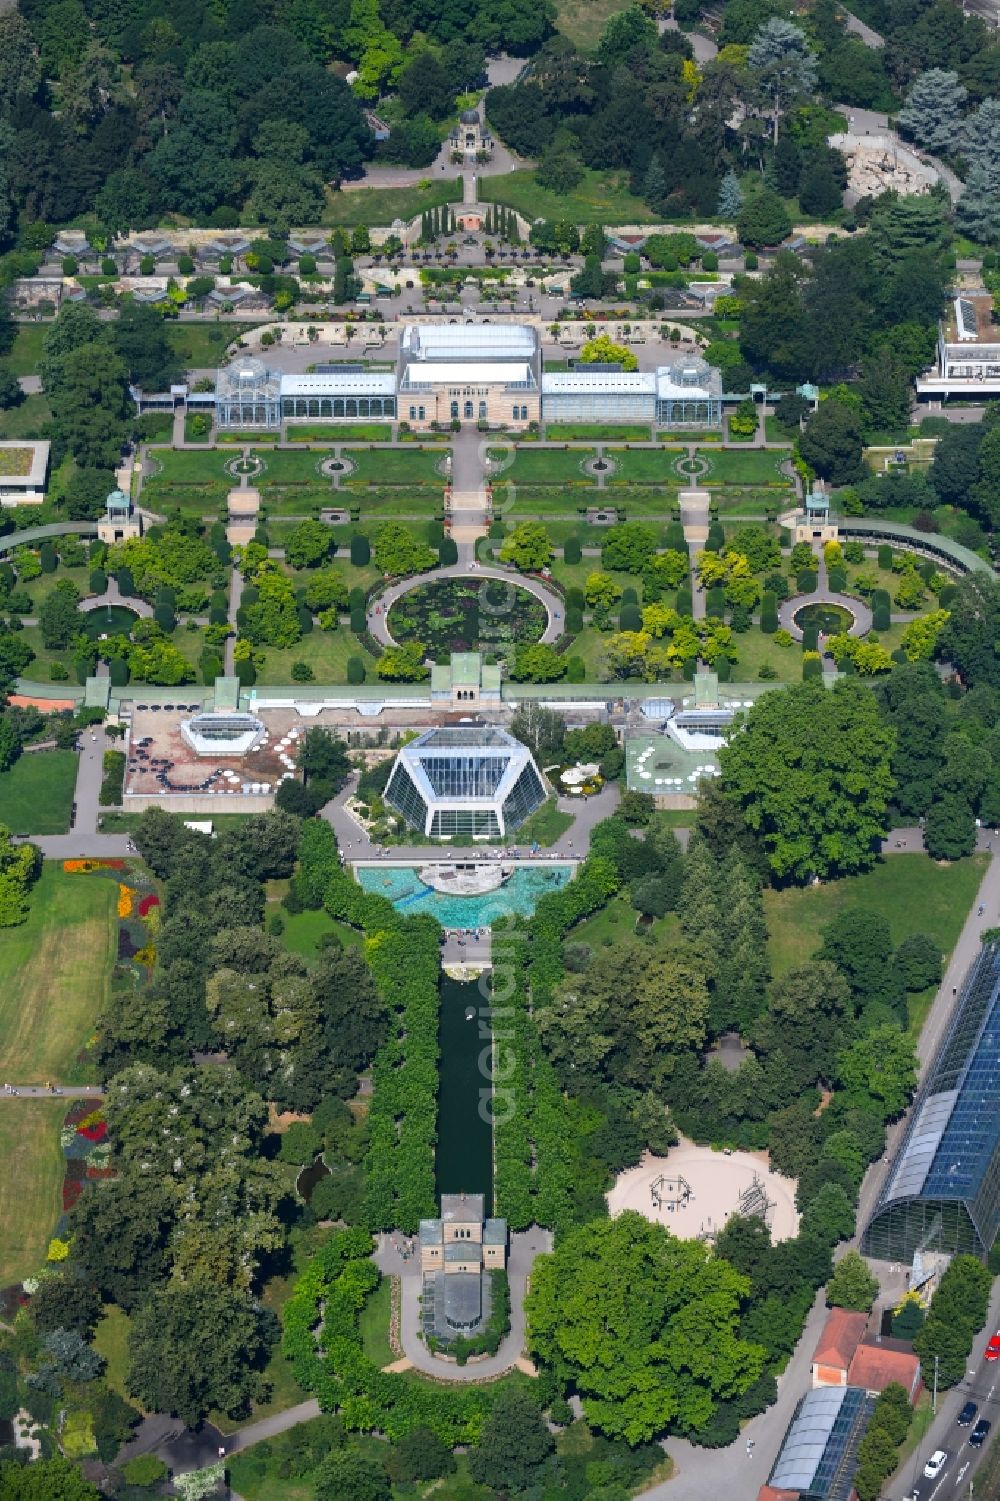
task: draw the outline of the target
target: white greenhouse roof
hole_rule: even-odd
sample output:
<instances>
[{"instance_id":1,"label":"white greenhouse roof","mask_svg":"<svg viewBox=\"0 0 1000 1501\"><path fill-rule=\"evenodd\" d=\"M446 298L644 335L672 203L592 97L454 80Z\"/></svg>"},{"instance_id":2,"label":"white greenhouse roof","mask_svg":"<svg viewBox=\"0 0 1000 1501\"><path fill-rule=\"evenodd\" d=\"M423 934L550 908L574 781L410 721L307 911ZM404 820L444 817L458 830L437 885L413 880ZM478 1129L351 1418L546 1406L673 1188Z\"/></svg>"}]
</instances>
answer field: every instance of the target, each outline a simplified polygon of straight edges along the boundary
<instances>
[{"instance_id":1,"label":"white greenhouse roof","mask_svg":"<svg viewBox=\"0 0 1000 1501\"><path fill-rule=\"evenodd\" d=\"M655 372L633 371L582 370L578 369L567 372L554 372L542 373L542 394L551 395L585 392L607 393L626 392L648 395L655 395L657 386L657 376Z\"/></svg>"},{"instance_id":2,"label":"white greenhouse roof","mask_svg":"<svg viewBox=\"0 0 1000 1501\"><path fill-rule=\"evenodd\" d=\"M672 379L675 366L667 366L656 369L656 391L659 399L691 399L699 396L718 395L721 391L721 379L719 372L707 366L705 371L706 379L695 384L687 385L679 383Z\"/></svg>"},{"instance_id":3,"label":"white greenhouse roof","mask_svg":"<svg viewBox=\"0 0 1000 1501\"><path fill-rule=\"evenodd\" d=\"M360 370L350 370L310 374L286 374L281 376L281 394L288 397L305 396L324 396L341 393L354 394L394 395L396 390L396 379L393 372L375 372Z\"/></svg>"},{"instance_id":4,"label":"white greenhouse roof","mask_svg":"<svg viewBox=\"0 0 1000 1501\"><path fill-rule=\"evenodd\" d=\"M399 389L405 390L431 386L484 384L503 385L515 384L532 389L535 384L530 365L524 362L470 361L459 362L436 361L432 362L416 361L406 366Z\"/></svg>"},{"instance_id":5,"label":"white greenhouse roof","mask_svg":"<svg viewBox=\"0 0 1000 1501\"><path fill-rule=\"evenodd\" d=\"M401 349L415 359L438 361L472 356L496 359L529 358L536 352L537 338L534 328L526 325L450 325L407 325L402 333Z\"/></svg>"},{"instance_id":6,"label":"white greenhouse roof","mask_svg":"<svg viewBox=\"0 0 1000 1501\"><path fill-rule=\"evenodd\" d=\"M807 1393L786 1433L780 1454L769 1479L769 1484L777 1490L809 1491L850 1387L828 1387L815 1389Z\"/></svg>"}]
</instances>

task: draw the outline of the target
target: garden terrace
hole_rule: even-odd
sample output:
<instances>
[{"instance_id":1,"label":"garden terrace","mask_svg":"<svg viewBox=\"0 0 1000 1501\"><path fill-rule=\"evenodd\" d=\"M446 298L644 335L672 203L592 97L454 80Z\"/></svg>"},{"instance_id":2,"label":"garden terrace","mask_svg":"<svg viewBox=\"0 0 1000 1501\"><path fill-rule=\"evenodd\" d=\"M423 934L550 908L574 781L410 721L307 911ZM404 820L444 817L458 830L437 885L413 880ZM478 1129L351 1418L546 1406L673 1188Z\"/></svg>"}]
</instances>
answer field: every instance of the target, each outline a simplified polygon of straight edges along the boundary
<instances>
[{"instance_id":1,"label":"garden terrace","mask_svg":"<svg viewBox=\"0 0 1000 1501\"><path fill-rule=\"evenodd\" d=\"M233 811L262 812L271 805L278 781L292 769L286 762L294 762L294 745L281 746L293 727L298 735L298 716L291 709L267 716L265 741L242 755L228 754L224 741L212 755L198 755L185 736L180 725L190 716L186 707L166 705L160 710L139 706L134 711L125 780L125 807L132 811L154 803L160 806L183 803L182 811ZM246 792L249 786L268 788L266 792Z\"/></svg>"}]
</instances>

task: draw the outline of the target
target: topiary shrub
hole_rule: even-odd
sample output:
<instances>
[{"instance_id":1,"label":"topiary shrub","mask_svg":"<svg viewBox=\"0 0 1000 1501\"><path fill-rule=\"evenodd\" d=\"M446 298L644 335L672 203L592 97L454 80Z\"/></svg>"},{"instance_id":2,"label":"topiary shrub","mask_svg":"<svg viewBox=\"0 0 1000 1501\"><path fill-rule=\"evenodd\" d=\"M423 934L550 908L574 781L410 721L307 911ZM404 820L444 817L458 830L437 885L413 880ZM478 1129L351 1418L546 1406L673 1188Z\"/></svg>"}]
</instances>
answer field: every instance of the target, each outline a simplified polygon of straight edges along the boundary
<instances>
[{"instance_id":1,"label":"topiary shrub","mask_svg":"<svg viewBox=\"0 0 1000 1501\"><path fill-rule=\"evenodd\" d=\"M803 654L802 671L803 680L822 677L822 663L819 653L814 651L810 651Z\"/></svg>"},{"instance_id":2,"label":"topiary shrub","mask_svg":"<svg viewBox=\"0 0 1000 1501\"><path fill-rule=\"evenodd\" d=\"M454 566L458 561L458 553L457 544L452 536L444 536L437 548L439 565L443 567Z\"/></svg>"},{"instance_id":3,"label":"topiary shrub","mask_svg":"<svg viewBox=\"0 0 1000 1501\"><path fill-rule=\"evenodd\" d=\"M565 563L569 565L578 565L582 560L582 547L579 539L575 537L569 537L564 545L563 553Z\"/></svg>"},{"instance_id":4,"label":"topiary shrub","mask_svg":"<svg viewBox=\"0 0 1000 1501\"><path fill-rule=\"evenodd\" d=\"M567 662L567 680L572 683L582 683L586 681L586 666L584 660L578 656L571 656Z\"/></svg>"},{"instance_id":5,"label":"topiary shrub","mask_svg":"<svg viewBox=\"0 0 1000 1501\"><path fill-rule=\"evenodd\" d=\"M106 573L101 568L96 568L91 571L89 579L89 586L90 592L96 595L101 595L105 593L107 589L108 581Z\"/></svg>"},{"instance_id":6,"label":"topiary shrub","mask_svg":"<svg viewBox=\"0 0 1000 1501\"><path fill-rule=\"evenodd\" d=\"M632 603L623 606L619 613L619 627L621 631L639 632L642 627L642 614L637 604Z\"/></svg>"},{"instance_id":7,"label":"topiary shrub","mask_svg":"<svg viewBox=\"0 0 1000 1501\"><path fill-rule=\"evenodd\" d=\"M140 274L143 276L151 276L155 274L156 267L155 258L148 254L141 257L140 264Z\"/></svg>"},{"instance_id":8,"label":"topiary shrub","mask_svg":"<svg viewBox=\"0 0 1000 1501\"><path fill-rule=\"evenodd\" d=\"M836 593L844 593L847 586L847 575L846 570L840 567L836 567L828 570L828 583L831 590Z\"/></svg>"},{"instance_id":9,"label":"topiary shrub","mask_svg":"<svg viewBox=\"0 0 1000 1501\"><path fill-rule=\"evenodd\" d=\"M567 608L565 616L565 629L568 634L573 635L579 634L583 627L583 614L581 610L574 608Z\"/></svg>"},{"instance_id":10,"label":"topiary shrub","mask_svg":"<svg viewBox=\"0 0 1000 1501\"><path fill-rule=\"evenodd\" d=\"M307 663L301 660L296 660L292 665L290 671L293 682L304 683L314 681L315 675L311 666Z\"/></svg>"},{"instance_id":11,"label":"topiary shrub","mask_svg":"<svg viewBox=\"0 0 1000 1501\"><path fill-rule=\"evenodd\" d=\"M798 592L807 594L815 592L817 585L817 573L809 569L803 569L797 575L796 580L796 584Z\"/></svg>"},{"instance_id":12,"label":"topiary shrub","mask_svg":"<svg viewBox=\"0 0 1000 1501\"><path fill-rule=\"evenodd\" d=\"M371 550L369 541L366 535L362 533L356 533L351 536L350 547L350 559L353 566L360 567L368 566L371 559Z\"/></svg>"},{"instance_id":13,"label":"topiary shrub","mask_svg":"<svg viewBox=\"0 0 1000 1501\"><path fill-rule=\"evenodd\" d=\"M693 608L693 598L690 586L683 586L677 590L676 599L676 608L678 613L683 616L691 616Z\"/></svg>"},{"instance_id":14,"label":"topiary shrub","mask_svg":"<svg viewBox=\"0 0 1000 1501\"><path fill-rule=\"evenodd\" d=\"M815 624L803 627L802 636L802 647L805 652L816 651L818 647L818 627Z\"/></svg>"},{"instance_id":15,"label":"topiary shrub","mask_svg":"<svg viewBox=\"0 0 1000 1501\"><path fill-rule=\"evenodd\" d=\"M891 570L892 564L892 548L887 544L883 544L878 547L877 556L877 560L879 569L885 571Z\"/></svg>"},{"instance_id":16,"label":"topiary shrub","mask_svg":"<svg viewBox=\"0 0 1000 1501\"><path fill-rule=\"evenodd\" d=\"M620 601L621 606L632 605L638 604L638 593L634 586L629 585L623 588Z\"/></svg>"},{"instance_id":17,"label":"topiary shrub","mask_svg":"<svg viewBox=\"0 0 1000 1501\"><path fill-rule=\"evenodd\" d=\"M727 657L720 657L714 664L714 668L719 682L727 682L731 680L732 672L732 664Z\"/></svg>"},{"instance_id":18,"label":"topiary shrub","mask_svg":"<svg viewBox=\"0 0 1000 1501\"><path fill-rule=\"evenodd\" d=\"M128 665L124 658L115 657L109 662L109 676L112 686L121 687L128 684L130 675Z\"/></svg>"},{"instance_id":19,"label":"topiary shrub","mask_svg":"<svg viewBox=\"0 0 1000 1501\"><path fill-rule=\"evenodd\" d=\"M347 665L347 683L355 686L363 684L366 678L366 670L363 660L355 655L348 658Z\"/></svg>"},{"instance_id":20,"label":"topiary shrub","mask_svg":"<svg viewBox=\"0 0 1000 1501\"><path fill-rule=\"evenodd\" d=\"M721 586L715 586L706 591L705 601L706 605L706 614L711 617L723 618L725 613L725 589Z\"/></svg>"},{"instance_id":21,"label":"topiary shrub","mask_svg":"<svg viewBox=\"0 0 1000 1501\"><path fill-rule=\"evenodd\" d=\"M761 596L760 628L763 633L773 635L778 629L779 624L777 609L777 601L772 591L765 591Z\"/></svg>"}]
</instances>

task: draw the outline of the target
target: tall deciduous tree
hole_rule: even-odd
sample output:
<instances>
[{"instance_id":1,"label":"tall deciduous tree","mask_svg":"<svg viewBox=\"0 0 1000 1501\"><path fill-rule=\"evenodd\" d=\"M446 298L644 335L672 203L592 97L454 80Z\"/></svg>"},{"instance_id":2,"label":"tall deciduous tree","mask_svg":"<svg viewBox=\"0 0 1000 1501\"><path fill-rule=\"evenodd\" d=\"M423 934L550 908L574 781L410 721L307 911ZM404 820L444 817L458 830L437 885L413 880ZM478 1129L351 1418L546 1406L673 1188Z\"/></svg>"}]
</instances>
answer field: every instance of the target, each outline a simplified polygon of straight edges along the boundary
<instances>
[{"instance_id":1,"label":"tall deciduous tree","mask_svg":"<svg viewBox=\"0 0 1000 1501\"><path fill-rule=\"evenodd\" d=\"M721 753L723 791L739 808L767 851L769 865L775 876L796 881L867 869L876 861L875 841L884 835L888 802L893 788L891 765L894 735L882 720L872 690L846 679L829 691L815 681L792 686L783 694L764 694L749 712L744 730L733 737Z\"/></svg>"},{"instance_id":2,"label":"tall deciduous tree","mask_svg":"<svg viewBox=\"0 0 1000 1501\"><path fill-rule=\"evenodd\" d=\"M749 1280L699 1242L679 1240L638 1214L629 1211L615 1219L591 1223L563 1237L554 1253L536 1260L526 1306L529 1349L563 1382L572 1382L582 1396L586 1420L606 1434L637 1444L672 1429L696 1430L709 1422L718 1401L744 1393L762 1372L765 1350L738 1337L740 1310L750 1290Z\"/></svg>"}]
</instances>

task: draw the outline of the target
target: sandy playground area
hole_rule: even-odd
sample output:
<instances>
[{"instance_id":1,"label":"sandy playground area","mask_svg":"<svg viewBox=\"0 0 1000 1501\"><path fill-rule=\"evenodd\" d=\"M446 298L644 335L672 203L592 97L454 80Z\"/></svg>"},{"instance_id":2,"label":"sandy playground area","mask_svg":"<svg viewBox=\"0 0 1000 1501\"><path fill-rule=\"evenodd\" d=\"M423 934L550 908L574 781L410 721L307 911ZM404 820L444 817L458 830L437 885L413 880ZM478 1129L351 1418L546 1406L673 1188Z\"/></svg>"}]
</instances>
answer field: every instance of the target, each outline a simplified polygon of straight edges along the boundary
<instances>
[{"instance_id":1,"label":"sandy playground area","mask_svg":"<svg viewBox=\"0 0 1000 1501\"><path fill-rule=\"evenodd\" d=\"M760 1213L764 1200L758 1196L762 1190L768 1205L766 1219L775 1242L794 1237L798 1228L794 1181L769 1169L766 1154L735 1151L728 1155L684 1140L665 1157L645 1156L640 1165L621 1174L607 1197L611 1217L631 1209L661 1224L683 1239L715 1235L731 1215L741 1211L745 1213Z\"/></svg>"}]
</instances>

